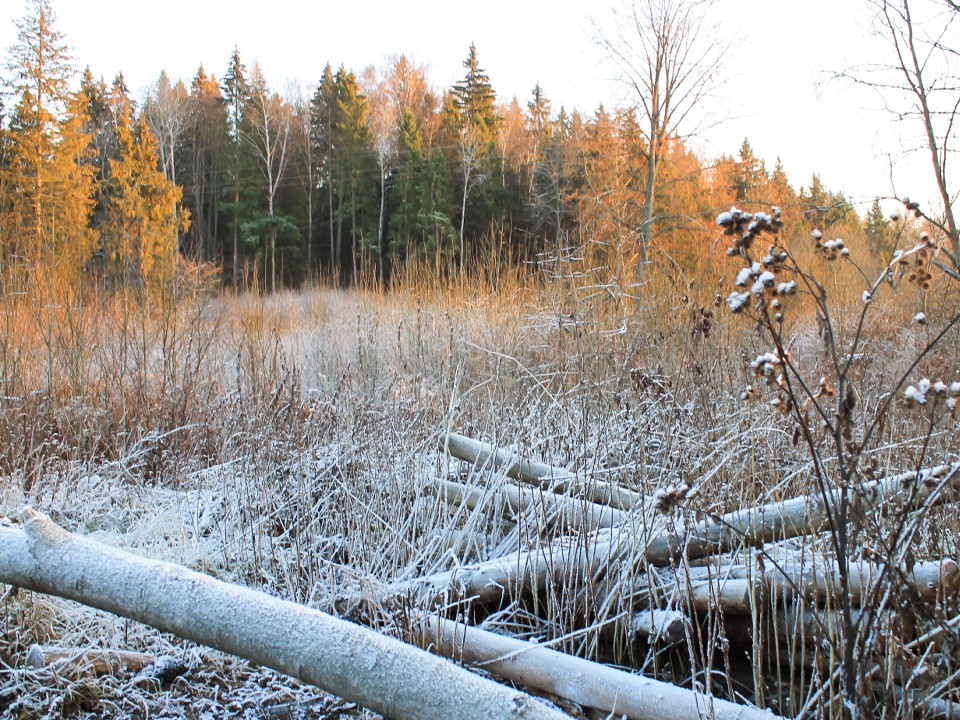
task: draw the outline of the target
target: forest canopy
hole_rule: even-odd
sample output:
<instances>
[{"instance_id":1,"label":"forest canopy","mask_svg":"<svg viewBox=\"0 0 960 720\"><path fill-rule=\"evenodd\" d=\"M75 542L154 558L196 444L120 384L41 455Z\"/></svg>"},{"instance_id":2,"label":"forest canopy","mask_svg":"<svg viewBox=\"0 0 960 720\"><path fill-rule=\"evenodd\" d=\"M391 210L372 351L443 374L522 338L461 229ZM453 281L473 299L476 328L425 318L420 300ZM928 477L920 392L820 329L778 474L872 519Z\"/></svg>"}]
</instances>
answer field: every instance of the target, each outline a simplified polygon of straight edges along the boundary
<instances>
[{"instance_id":1,"label":"forest canopy","mask_svg":"<svg viewBox=\"0 0 960 720\"><path fill-rule=\"evenodd\" d=\"M712 218L732 204L755 209L776 205L789 210L792 233L836 232L880 255L890 252L888 223L876 205L863 222L843 193L831 190L818 175L797 183L779 161L758 158L747 138L733 154L700 158L674 126L649 127L644 104L572 112L537 84L526 99L498 97L474 44L466 49L462 77L450 87L433 87L425 68L404 55L358 72L331 61L308 93L271 88L259 63L248 64L237 48L218 75L201 66L189 79L171 78L162 70L141 101L133 98L121 72L109 81L75 62L50 0L31 0L7 59L10 68L0 126L0 272L9 290L52 278L72 285L131 286L161 295L186 267L203 267L229 285L275 290L322 278L334 282L387 281L415 262L443 275L496 260L540 269L575 250L589 267L625 286L638 281L650 266L690 275L708 267L717 242Z\"/></svg>"}]
</instances>

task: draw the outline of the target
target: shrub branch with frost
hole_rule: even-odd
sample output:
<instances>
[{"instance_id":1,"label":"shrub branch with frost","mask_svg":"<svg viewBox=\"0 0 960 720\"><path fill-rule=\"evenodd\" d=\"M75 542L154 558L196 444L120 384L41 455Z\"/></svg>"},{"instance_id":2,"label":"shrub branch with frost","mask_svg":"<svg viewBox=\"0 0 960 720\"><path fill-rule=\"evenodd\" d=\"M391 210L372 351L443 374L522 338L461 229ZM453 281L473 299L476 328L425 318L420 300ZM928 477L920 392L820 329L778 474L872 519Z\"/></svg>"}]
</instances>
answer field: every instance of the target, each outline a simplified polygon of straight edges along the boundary
<instances>
[{"instance_id":1,"label":"shrub branch with frost","mask_svg":"<svg viewBox=\"0 0 960 720\"><path fill-rule=\"evenodd\" d=\"M874 684L869 681L878 648L884 647L882 617L897 601L896 586L918 551L918 518L894 509L882 528L874 515L868 518L856 488L873 477L873 468L863 459L878 447L882 430L896 403L928 414L926 437L921 440L915 471L931 461L927 454L937 421L944 411L955 419L960 389L960 382L924 379L909 384L910 376L919 369L948 334L958 326L960 315L956 308L939 307L934 314L925 305L938 268L947 279L960 280L939 258L947 237L935 241L922 232L911 247L897 251L877 278L870 280L841 238L825 240L820 229L809 234L815 260L803 265L782 236L781 210L775 207L768 213L752 213L733 207L717 216L716 223L730 240L727 254L743 262L735 277L736 289L726 298L730 312L753 319L772 349L757 356L750 364L755 380L740 397L744 402L772 394L769 405L791 425L794 441L804 444L817 490L828 510L829 540L838 565L840 632L832 635L832 655L838 659L834 674L824 682L838 681L845 717L865 717L878 709ZM882 298L900 289L904 278L916 287L921 307L912 320L925 328L926 341L903 371L878 391L872 412L865 413L855 383L869 329L884 322L878 311ZM792 344L785 319L799 301L814 308L822 344L816 364L827 369L826 374L812 368L786 350ZM855 315L828 295L825 277L839 263L849 263L852 277L864 283ZM877 559L883 568L871 585L867 600L857 614L851 583L851 565L857 556ZM916 203L905 201L908 211L923 216ZM891 679L884 698L895 697Z\"/></svg>"}]
</instances>

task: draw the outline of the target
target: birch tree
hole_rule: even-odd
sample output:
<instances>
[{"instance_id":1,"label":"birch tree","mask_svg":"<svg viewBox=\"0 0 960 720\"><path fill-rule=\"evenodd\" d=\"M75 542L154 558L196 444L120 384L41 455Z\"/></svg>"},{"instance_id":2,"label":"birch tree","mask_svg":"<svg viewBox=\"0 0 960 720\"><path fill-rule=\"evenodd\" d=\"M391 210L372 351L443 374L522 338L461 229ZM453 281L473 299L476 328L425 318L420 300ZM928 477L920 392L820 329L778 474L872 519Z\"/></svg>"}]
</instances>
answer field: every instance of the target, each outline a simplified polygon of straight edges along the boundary
<instances>
[{"instance_id":1,"label":"birch tree","mask_svg":"<svg viewBox=\"0 0 960 720\"><path fill-rule=\"evenodd\" d=\"M861 66L838 75L879 92L884 106L899 120L913 123L922 151L929 156L931 172L940 206L936 217L929 217L946 235L950 268L940 266L956 278L960 279L960 228L953 206L959 194L951 183L954 150L952 144L960 114L960 83L957 78L960 71L960 24L960 5L950 0L867 0L874 17L875 31L888 47L888 59Z\"/></svg>"},{"instance_id":2,"label":"birch tree","mask_svg":"<svg viewBox=\"0 0 960 720\"><path fill-rule=\"evenodd\" d=\"M178 174L177 159L182 150L183 139L189 127L190 115L190 99L188 91L182 81L172 84L166 72L162 71L155 85L147 95L142 114L150 128L151 134L156 140L160 164L168 182L181 185L181 179ZM179 247L179 237L176 245Z\"/></svg>"},{"instance_id":3,"label":"birch tree","mask_svg":"<svg viewBox=\"0 0 960 720\"><path fill-rule=\"evenodd\" d=\"M637 232L637 279L644 277L657 218L654 214L660 167L671 140L690 135L695 130L702 104L717 83L717 68L724 53L724 46L711 35L704 23L713 0L630 0L617 12L609 30L601 31L600 43L620 70L622 79L629 89L644 135L644 161L646 174L642 200L642 219Z\"/></svg>"}]
</instances>

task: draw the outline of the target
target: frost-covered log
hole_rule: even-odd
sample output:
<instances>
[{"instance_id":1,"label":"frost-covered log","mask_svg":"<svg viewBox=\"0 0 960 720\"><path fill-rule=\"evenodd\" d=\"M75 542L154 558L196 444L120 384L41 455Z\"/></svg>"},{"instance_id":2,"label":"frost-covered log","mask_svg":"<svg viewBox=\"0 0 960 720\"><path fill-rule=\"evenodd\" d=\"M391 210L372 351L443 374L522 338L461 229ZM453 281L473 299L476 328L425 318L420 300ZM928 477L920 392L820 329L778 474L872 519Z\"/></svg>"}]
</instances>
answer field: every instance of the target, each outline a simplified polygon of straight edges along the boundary
<instances>
[{"instance_id":1,"label":"frost-covered log","mask_svg":"<svg viewBox=\"0 0 960 720\"><path fill-rule=\"evenodd\" d=\"M249 589L225 583L176 565L139 557L66 532L44 515L28 509L23 512L23 527L0 527L0 582L73 600L132 619L292 675L390 717L447 720L484 718L562 720L568 716L518 691L511 690L410 645L317 611Z\"/></svg>"},{"instance_id":2,"label":"frost-covered log","mask_svg":"<svg viewBox=\"0 0 960 720\"><path fill-rule=\"evenodd\" d=\"M778 594L798 595L820 602L837 597L840 589L840 570L837 562L816 554L795 557L777 564L765 563L762 570L756 565L739 564L717 568L720 575L730 578L751 580ZM937 561L924 561L915 563L912 568L891 572L882 565L861 560L852 560L847 564L848 590L852 601L857 603L882 576L887 581L902 584L919 598L933 600L954 593L960 586L960 568L954 560L948 558Z\"/></svg>"},{"instance_id":3,"label":"frost-covered log","mask_svg":"<svg viewBox=\"0 0 960 720\"><path fill-rule=\"evenodd\" d=\"M641 554L648 565L665 566L682 556L692 559L741 548L745 544L767 543L824 531L828 522L828 511L822 495L814 494L731 512L685 526L658 530L654 517L642 518L635 512L628 523L597 531L586 537L564 537L540 547L518 551L493 559L387 586L361 599L380 602L391 596L408 595L426 604L447 603L468 597L483 602L495 601L524 590L543 590L551 580L589 579L609 569L619 568L633 556ZM849 491L852 500L879 509L895 506L910 509L943 500L945 489L960 487L960 462L919 472L912 472L865 483ZM831 504L839 501L840 491L836 489L826 495ZM355 604L360 598L343 601L343 608Z\"/></svg>"},{"instance_id":4,"label":"frost-covered log","mask_svg":"<svg viewBox=\"0 0 960 720\"><path fill-rule=\"evenodd\" d=\"M563 697L583 706L600 710L611 717L644 720L774 720L778 717L770 711L733 703L657 680L629 673L517 639L509 638L432 615L425 619L422 632L424 645L445 656L480 667L504 678Z\"/></svg>"},{"instance_id":5,"label":"frost-covered log","mask_svg":"<svg viewBox=\"0 0 960 720\"><path fill-rule=\"evenodd\" d=\"M703 557L740 546L746 537L750 544L764 543L821 532L827 529L831 509L841 500L841 489L832 489L826 495L815 493L757 507L730 512L717 519L710 519L694 524L687 533L665 533L648 544L645 549L646 560L653 564L662 564L682 552L688 558ZM924 504L942 501L944 489L960 487L960 462L917 472L910 472L862 484L848 490L850 501L856 506L875 509L897 505L907 509L916 509Z\"/></svg>"},{"instance_id":6,"label":"frost-covered log","mask_svg":"<svg viewBox=\"0 0 960 720\"><path fill-rule=\"evenodd\" d=\"M623 524L627 518L627 513L611 507L564 495L560 495L540 489L529 489L506 484L493 491L479 487L473 487L435 477L426 489L454 505L463 505L472 510L488 500L491 492L495 493L514 514L521 514L532 511L543 518L543 524L556 523L565 528L593 530Z\"/></svg>"},{"instance_id":7,"label":"frost-covered log","mask_svg":"<svg viewBox=\"0 0 960 720\"><path fill-rule=\"evenodd\" d=\"M154 663L155 659L152 654L127 651L96 648L87 648L81 649L34 645L30 647L25 662L30 668L39 669L56 664L59 672L70 675L78 675L86 673L97 675L127 671L137 671Z\"/></svg>"},{"instance_id":8,"label":"frost-covered log","mask_svg":"<svg viewBox=\"0 0 960 720\"><path fill-rule=\"evenodd\" d=\"M548 465L535 460L525 459L515 452L504 449L454 433L441 438L441 449L452 456L479 466L488 466L496 470L503 470L507 476L529 484L537 485L551 492L583 496L592 502L623 510L629 510L643 504L644 496L614 483L591 479L581 479L568 470Z\"/></svg>"},{"instance_id":9,"label":"frost-covered log","mask_svg":"<svg viewBox=\"0 0 960 720\"><path fill-rule=\"evenodd\" d=\"M729 614L750 614L760 592L773 596L798 596L821 604L840 595L840 568L835 561L813 552L802 554L798 552L774 561L769 558L761 565L756 557L749 563L718 563L714 565L685 568L642 576L635 582L632 594L642 600L650 597L667 599L669 604L684 607L688 603L699 612L721 607ZM937 561L916 562L912 568L890 573L881 565L860 560L851 561L847 567L847 590L854 606L861 604L873 585L882 580L901 584L919 598L932 601L954 593L960 586L960 568L951 558Z\"/></svg>"},{"instance_id":10,"label":"frost-covered log","mask_svg":"<svg viewBox=\"0 0 960 720\"><path fill-rule=\"evenodd\" d=\"M648 638L653 641L660 641L672 643L678 642L684 638L688 620L684 613L674 610L665 610L654 608L649 608L634 613L631 619L630 628L635 634Z\"/></svg>"}]
</instances>

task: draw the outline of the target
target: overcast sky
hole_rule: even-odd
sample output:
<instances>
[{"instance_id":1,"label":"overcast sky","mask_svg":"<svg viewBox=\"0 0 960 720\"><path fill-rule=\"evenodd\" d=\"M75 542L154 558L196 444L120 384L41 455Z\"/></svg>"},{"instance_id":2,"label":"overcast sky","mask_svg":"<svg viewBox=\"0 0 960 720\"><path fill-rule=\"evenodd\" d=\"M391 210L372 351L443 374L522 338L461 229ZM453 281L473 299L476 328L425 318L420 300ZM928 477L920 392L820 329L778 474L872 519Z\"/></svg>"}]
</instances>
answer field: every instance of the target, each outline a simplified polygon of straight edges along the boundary
<instances>
[{"instance_id":1,"label":"overcast sky","mask_svg":"<svg viewBox=\"0 0 960 720\"><path fill-rule=\"evenodd\" d=\"M109 80L122 69L132 91L139 96L164 68L171 77L189 81L201 64L220 78L235 44L248 65L258 59L270 83L282 90L290 81L313 87L327 62L358 71L401 53L429 66L431 83L442 88L463 76L462 64L471 41L477 44L479 58L501 100L517 95L524 103L538 81L557 109L561 104L591 113L601 101L612 107L624 100L624 90L615 80L616 72L595 42L595 24L609 21L613 0L488 0L482 4L432 0L375 0L305 3L301 0L165 0L155 3L109 0L53 0L59 27L74 51L77 64ZM726 82L718 92L725 100L710 108L711 123L693 143L702 155L735 154L746 136L770 168L779 155L794 186L807 183L817 171L830 189L842 190L859 203L890 192L889 157L899 157L904 140L890 116L868 106L878 103L840 81L826 82L832 72L876 57L878 50L862 0L718 0L719 15L712 21L718 37L730 40L734 50L721 70ZM916 155L910 160L897 159L898 192L924 198L931 195L924 158ZM13 20L26 14L23 0L0 0L0 46L6 51L16 39Z\"/></svg>"}]
</instances>

